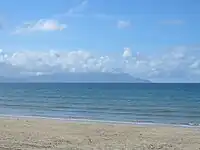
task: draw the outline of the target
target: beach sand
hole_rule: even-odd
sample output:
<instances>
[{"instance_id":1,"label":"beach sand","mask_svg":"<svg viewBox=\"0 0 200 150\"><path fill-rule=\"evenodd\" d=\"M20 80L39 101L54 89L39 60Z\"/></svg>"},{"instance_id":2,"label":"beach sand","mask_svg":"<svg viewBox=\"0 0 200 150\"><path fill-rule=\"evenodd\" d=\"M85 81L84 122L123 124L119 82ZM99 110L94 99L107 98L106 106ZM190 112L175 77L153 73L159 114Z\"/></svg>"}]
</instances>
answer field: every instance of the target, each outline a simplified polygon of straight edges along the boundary
<instances>
[{"instance_id":1,"label":"beach sand","mask_svg":"<svg viewBox=\"0 0 200 150\"><path fill-rule=\"evenodd\" d=\"M129 150L200 150L200 128L175 127L171 126L141 125L114 124L98 123L91 123L75 122L59 120L28 118L0 118L0 150L83 150Z\"/></svg>"}]
</instances>

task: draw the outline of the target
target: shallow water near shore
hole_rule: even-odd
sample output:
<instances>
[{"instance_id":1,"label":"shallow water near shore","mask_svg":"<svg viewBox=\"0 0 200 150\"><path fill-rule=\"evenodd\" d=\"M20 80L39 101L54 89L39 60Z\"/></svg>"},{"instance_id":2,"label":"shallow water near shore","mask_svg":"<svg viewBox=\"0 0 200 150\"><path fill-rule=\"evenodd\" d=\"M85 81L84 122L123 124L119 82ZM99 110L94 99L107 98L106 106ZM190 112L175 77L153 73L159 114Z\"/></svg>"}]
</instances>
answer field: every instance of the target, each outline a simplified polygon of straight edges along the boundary
<instances>
[{"instance_id":1,"label":"shallow water near shore","mask_svg":"<svg viewBox=\"0 0 200 150\"><path fill-rule=\"evenodd\" d=\"M0 85L0 115L21 116L28 116L39 117L56 118L80 120L88 120L93 121L130 123L153 124L167 124L197 126L200 124L200 84L133 84L89 83L79 83L69 84L53 83L49 84L45 83L5 83Z\"/></svg>"}]
</instances>

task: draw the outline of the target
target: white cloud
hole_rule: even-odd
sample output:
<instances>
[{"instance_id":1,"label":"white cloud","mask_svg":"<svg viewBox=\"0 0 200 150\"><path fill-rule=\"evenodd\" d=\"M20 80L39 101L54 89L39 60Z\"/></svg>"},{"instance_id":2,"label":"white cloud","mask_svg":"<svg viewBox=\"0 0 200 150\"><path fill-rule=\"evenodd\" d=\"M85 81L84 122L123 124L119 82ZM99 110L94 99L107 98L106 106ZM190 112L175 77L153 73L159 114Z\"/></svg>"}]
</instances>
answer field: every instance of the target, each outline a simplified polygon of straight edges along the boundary
<instances>
[{"instance_id":1,"label":"white cloud","mask_svg":"<svg viewBox=\"0 0 200 150\"><path fill-rule=\"evenodd\" d=\"M117 22L117 27L120 28L127 28L131 26L131 22L130 21L120 20Z\"/></svg>"},{"instance_id":2,"label":"white cloud","mask_svg":"<svg viewBox=\"0 0 200 150\"><path fill-rule=\"evenodd\" d=\"M124 48L124 51L122 56L125 58L132 57L132 52L130 48Z\"/></svg>"},{"instance_id":3,"label":"white cloud","mask_svg":"<svg viewBox=\"0 0 200 150\"><path fill-rule=\"evenodd\" d=\"M65 14L68 15L81 12L84 11L88 4L88 1L86 0L84 0L76 6L69 9L69 11Z\"/></svg>"},{"instance_id":4,"label":"white cloud","mask_svg":"<svg viewBox=\"0 0 200 150\"><path fill-rule=\"evenodd\" d=\"M196 61L189 66L193 69L197 69L200 68L200 63L198 59L197 61Z\"/></svg>"},{"instance_id":5,"label":"white cloud","mask_svg":"<svg viewBox=\"0 0 200 150\"><path fill-rule=\"evenodd\" d=\"M120 15L116 15L101 13L84 13L86 12L89 5L89 0L83 0L75 6L70 8L69 10L63 13L54 15L53 17L58 19L62 19L66 17L84 18L91 19L107 20L111 20L116 21L118 18L123 17L125 17Z\"/></svg>"},{"instance_id":6,"label":"white cloud","mask_svg":"<svg viewBox=\"0 0 200 150\"><path fill-rule=\"evenodd\" d=\"M200 58L200 54L198 51L191 48L183 47L179 47L171 50L166 53L155 56L147 56L137 53L133 53L129 48L125 48L124 51L119 58L105 55L103 56L96 56L89 52L80 50L67 52L61 51L21 51L10 53L6 53L1 50L0 53L0 66L2 71L0 71L0 75L28 75L33 74L38 75L55 73L66 72L113 72L118 71L131 74L132 76L148 79L155 81L159 79L164 79L161 81L168 79L173 79L196 80L200 81L200 64L199 62Z\"/></svg>"},{"instance_id":7,"label":"white cloud","mask_svg":"<svg viewBox=\"0 0 200 150\"><path fill-rule=\"evenodd\" d=\"M35 22L24 23L21 27L17 27L14 33L18 34L21 33L33 32L38 31L55 31L60 30L58 31L64 30L67 26L66 24L62 24L57 21L58 20L48 19L41 19Z\"/></svg>"},{"instance_id":8,"label":"white cloud","mask_svg":"<svg viewBox=\"0 0 200 150\"><path fill-rule=\"evenodd\" d=\"M54 15L53 17L55 18L59 18L60 19L64 17L83 17L87 16L82 13L86 10L86 9L88 5L88 0L84 0L82 1L75 6L70 8L69 10L64 13Z\"/></svg>"}]
</instances>

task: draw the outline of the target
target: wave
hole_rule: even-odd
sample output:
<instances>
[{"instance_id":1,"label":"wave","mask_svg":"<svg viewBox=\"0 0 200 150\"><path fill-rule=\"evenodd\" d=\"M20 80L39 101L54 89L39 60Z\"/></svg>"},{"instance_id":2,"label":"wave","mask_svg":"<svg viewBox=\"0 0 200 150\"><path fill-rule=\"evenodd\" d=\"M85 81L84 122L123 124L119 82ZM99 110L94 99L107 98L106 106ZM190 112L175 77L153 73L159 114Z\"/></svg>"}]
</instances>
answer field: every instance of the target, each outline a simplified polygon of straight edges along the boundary
<instances>
[{"instance_id":1,"label":"wave","mask_svg":"<svg viewBox=\"0 0 200 150\"><path fill-rule=\"evenodd\" d=\"M0 118L9 119L41 119L52 120L56 120L70 122L88 123L99 123L115 125L131 125L148 126L155 126L172 127L178 127L195 128L200 128L200 124L193 123L189 122L191 123L176 124L170 123L172 124L163 123L145 122L135 121L131 122L121 121L101 120L89 119L85 119L81 117L70 117L66 118L58 117L50 117L38 116L14 115L5 115L1 114L0 117Z\"/></svg>"}]
</instances>

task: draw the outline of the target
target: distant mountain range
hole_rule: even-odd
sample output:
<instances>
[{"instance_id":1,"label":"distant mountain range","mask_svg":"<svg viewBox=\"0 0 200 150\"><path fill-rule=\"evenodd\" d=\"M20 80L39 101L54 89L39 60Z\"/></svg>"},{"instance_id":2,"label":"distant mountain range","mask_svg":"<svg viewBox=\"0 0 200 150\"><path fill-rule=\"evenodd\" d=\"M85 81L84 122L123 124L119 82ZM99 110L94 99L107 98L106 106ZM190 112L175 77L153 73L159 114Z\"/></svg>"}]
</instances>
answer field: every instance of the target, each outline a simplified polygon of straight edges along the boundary
<instances>
[{"instance_id":1,"label":"distant mountain range","mask_svg":"<svg viewBox=\"0 0 200 150\"><path fill-rule=\"evenodd\" d=\"M24 82L46 82L44 83L48 82L53 83L51 82L74 83L84 83L88 82L95 83L150 83L150 81L148 80L137 78L135 78L128 74L122 73L61 73L59 74L42 75L36 76L17 77L0 77L0 82Z\"/></svg>"}]
</instances>

